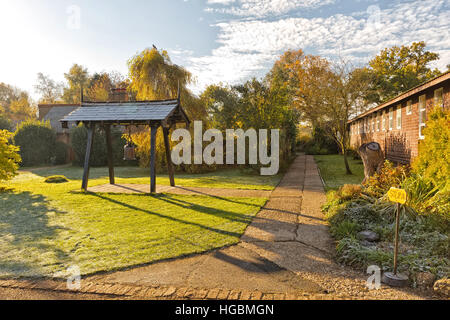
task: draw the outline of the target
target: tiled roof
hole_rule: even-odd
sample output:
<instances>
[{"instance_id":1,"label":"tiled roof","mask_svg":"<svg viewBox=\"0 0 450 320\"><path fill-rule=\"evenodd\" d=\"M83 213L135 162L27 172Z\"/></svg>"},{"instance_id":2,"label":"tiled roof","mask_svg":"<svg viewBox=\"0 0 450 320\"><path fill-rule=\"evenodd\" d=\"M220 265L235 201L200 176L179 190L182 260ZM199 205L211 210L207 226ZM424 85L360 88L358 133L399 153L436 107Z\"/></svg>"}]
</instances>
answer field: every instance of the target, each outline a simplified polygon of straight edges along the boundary
<instances>
[{"instance_id":1,"label":"tiled roof","mask_svg":"<svg viewBox=\"0 0 450 320\"><path fill-rule=\"evenodd\" d=\"M421 84L402 93L396 97L373 108L372 108L350 120L349 119L349 123L362 118L372 113L380 110L390 106L399 102L415 94L431 87L439 84L450 79L450 70L440 75Z\"/></svg>"},{"instance_id":2,"label":"tiled roof","mask_svg":"<svg viewBox=\"0 0 450 320\"><path fill-rule=\"evenodd\" d=\"M165 100L163 101L135 102L109 103L83 103L83 105L64 117L62 120L67 122L74 121L78 122L85 121L109 121L113 122L148 121L160 121L165 120L173 114L179 105L178 100Z\"/></svg>"}]
</instances>

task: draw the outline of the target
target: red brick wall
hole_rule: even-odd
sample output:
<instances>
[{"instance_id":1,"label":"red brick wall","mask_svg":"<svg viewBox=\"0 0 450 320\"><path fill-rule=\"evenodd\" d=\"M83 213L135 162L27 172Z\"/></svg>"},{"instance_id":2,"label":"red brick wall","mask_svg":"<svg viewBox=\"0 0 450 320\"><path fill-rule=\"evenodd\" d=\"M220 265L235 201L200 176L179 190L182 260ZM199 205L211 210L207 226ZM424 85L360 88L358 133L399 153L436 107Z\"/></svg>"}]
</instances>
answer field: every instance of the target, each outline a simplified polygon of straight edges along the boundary
<instances>
[{"instance_id":1,"label":"red brick wall","mask_svg":"<svg viewBox=\"0 0 450 320\"><path fill-rule=\"evenodd\" d=\"M419 138L419 96L426 94L426 101L427 115L434 106L434 93L436 89L443 88L443 98L444 108L450 108L450 83L447 81L417 93L400 101L387 106L382 110L369 114L365 118L354 121L350 125L350 141L352 148L357 149L364 143L375 141L380 144L388 160L398 163L409 163L418 155L420 139ZM374 132L372 129L372 123L371 121L370 131L361 134L358 128L358 124L362 124L365 119L376 114L380 119L380 126L382 122L379 112L385 111L386 122L389 124L389 109L393 107L393 129L384 131L382 127L378 132L376 127ZM401 104L401 117L402 122L401 129L397 129L397 112L396 108ZM407 102L412 99L412 113L407 115ZM375 120L375 126L378 124Z\"/></svg>"}]
</instances>

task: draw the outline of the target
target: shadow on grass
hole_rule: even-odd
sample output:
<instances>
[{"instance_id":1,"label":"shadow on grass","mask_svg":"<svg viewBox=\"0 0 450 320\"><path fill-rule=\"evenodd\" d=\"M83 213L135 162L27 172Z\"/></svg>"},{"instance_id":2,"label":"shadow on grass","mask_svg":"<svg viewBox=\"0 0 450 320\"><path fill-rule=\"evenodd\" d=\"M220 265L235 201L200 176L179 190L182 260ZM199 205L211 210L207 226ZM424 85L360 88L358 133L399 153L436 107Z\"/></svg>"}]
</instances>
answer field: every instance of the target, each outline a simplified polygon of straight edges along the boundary
<instances>
[{"instance_id":1,"label":"shadow on grass","mask_svg":"<svg viewBox=\"0 0 450 320\"><path fill-rule=\"evenodd\" d=\"M105 200L109 201L118 205L120 205L130 209L138 211L165 219L184 224L196 226L206 230L211 231L216 233L233 237L240 238L242 234L240 233L228 231L207 226L194 222L176 218L152 211L134 206L108 197L107 196L94 193L86 193L99 198ZM211 214L214 210L218 214L226 215L227 214L236 214L230 212L218 209L212 209L204 206L205 213ZM235 219L234 221L246 223L250 223L250 220L239 219ZM151 196L160 199L164 197L164 196L159 195L157 196ZM150 197L147 195L135 195L137 196L146 197ZM191 206L188 206L189 209L195 209Z\"/></svg>"},{"instance_id":2,"label":"shadow on grass","mask_svg":"<svg viewBox=\"0 0 450 320\"><path fill-rule=\"evenodd\" d=\"M36 255L52 255L59 264L63 264L68 258L66 254L61 250L51 245L49 240L54 239L60 227L49 225L48 212L55 212L55 214L61 214L64 212L58 212L48 206L46 199L40 195L35 195L28 192L16 193L9 191L0 194L0 202L2 206L0 213L0 238L2 242L2 246L0 249L0 275L28 276L37 277L44 275L45 273L41 266L36 263Z\"/></svg>"},{"instance_id":3,"label":"shadow on grass","mask_svg":"<svg viewBox=\"0 0 450 320\"><path fill-rule=\"evenodd\" d=\"M229 199L229 198L213 195L190 188L184 187L176 187L176 188L187 191L195 193L199 195L201 195L211 197L220 200L238 204L250 205L251 206L259 207L259 205L257 205L241 201ZM205 188L205 190L209 189L210 188Z\"/></svg>"}]
</instances>

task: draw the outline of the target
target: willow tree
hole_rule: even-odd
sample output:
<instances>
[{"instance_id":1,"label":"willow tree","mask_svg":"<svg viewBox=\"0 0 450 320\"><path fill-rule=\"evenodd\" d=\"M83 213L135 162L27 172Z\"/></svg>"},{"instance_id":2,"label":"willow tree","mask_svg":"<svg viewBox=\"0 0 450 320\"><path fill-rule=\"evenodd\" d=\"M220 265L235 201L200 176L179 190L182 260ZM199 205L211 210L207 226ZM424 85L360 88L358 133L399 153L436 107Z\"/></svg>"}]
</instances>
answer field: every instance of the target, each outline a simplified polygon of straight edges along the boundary
<instances>
[{"instance_id":1,"label":"willow tree","mask_svg":"<svg viewBox=\"0 0 450 320\"><path fill-rule=\"evenodd\" d=\"M178 89L180 89L183 104L188 114L194 119L202 119L206 114L205 109L199 99L193 96L191 92L187 89L188 85L193 83L193 77L191 73L184 68L173 63L165 50L160 51L155 48L150 49L146 49L133 57L128 61L130 84L129 89L135 92L138 100L154 100L171 99L177 97Z\"/></svg>"},{"instance_id":2,"label":"willow tree","mask_svg":"<svg viewBox=\"0 0 450 320\"><path fill-rule=\"evenodd\" d=\"M151 49L146 49L132 57L128 62L130 82L128 88L136 97L137 100L160 100L177 98L180 89L181 101L184 109L192 121L206 119L206 110L203 102L191 93L187 86L193 83L193 77L191 73L184 68L173 63L166 51L153 48ZM140 165L148 167L149 165L150 144L148 142L150 138L148 130L139 132L133 135L133 140L138 146L137 150L140 160ZM156 141L156 146L157 150L164 150L164 143L161 134L161 129L159 129ZM163 152L157 152L157 167L165 167L165 158L161 156Z\"/></svg>"}]
</instances>

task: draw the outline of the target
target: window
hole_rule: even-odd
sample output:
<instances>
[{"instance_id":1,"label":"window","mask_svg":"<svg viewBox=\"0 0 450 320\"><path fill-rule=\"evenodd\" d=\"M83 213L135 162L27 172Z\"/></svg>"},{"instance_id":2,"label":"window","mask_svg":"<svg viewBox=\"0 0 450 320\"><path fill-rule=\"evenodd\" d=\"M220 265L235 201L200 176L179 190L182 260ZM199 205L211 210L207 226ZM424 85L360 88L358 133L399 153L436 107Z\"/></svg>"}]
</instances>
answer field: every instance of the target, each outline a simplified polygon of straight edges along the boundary
<instances>
[{"instance_id":1,"label":"window","mask_svg":"<svg viewBox=\"0 0 450 320\"><path fill-rule=\"evenodd\" d=\"M411 115L412 113L412 100L408 100L410 101L407 101L406 113L407 115Z\"/></svg>"},{"instance_id":2,"label":"window","mask_svg":"<svg viewBox=\"0 0 450 320\"><path fill-rule=\"evenodd\" d=\"M375 116L377 115L373 115L372 118L372 132L375 132Z\"/></svg>"},{"instance_id":3,"label":"window","mask_svg":"<svg viewBox=\"0 0 450 320\"><path fill-rule=\"evenodd\" d=\"M380 130L380 116L382 116L381 113L377 113L376 122L376 126L377 130L375 131L379 132Z\"/></svg>"},{"instance_id":4,"label":"window","mask_svg":"<svg viewBox=\"0 0 450 320\"><path fill-rule=\"evenodd\" d=\"M390 108L389 111L389 130L393 130L394 121L393 116L393 108Z\"/></svg>"},{"instance_id":5,"label":"window","mask_svg":"<svg viewBox=\"0 0 450 320\"><path fill-rule=\"evenodd\" d=\"M434 91L434 106L444 107L443 106L443 88L440 88Z\"/></svg>"},{"instance_id":6,"label":"window","mask_svg":"<svg viewBox=\"0 0 450 320\"><path fill-rule=\"evenodd\" d=\"M382 130L385 131L386 131L386 115L384 110L382 113Z\"/></svg>"},{"instance_id":7,"label":"window","mask_svg":"<svg viewBox=\"0 0 450 320\"><path fill-rule=\"evenodd\" d=\"M399 105L398 104L396 113L397 119L397 129L401 129L402 127L402 107L403 106Z\"/></svg>"},{"instance_id":8,"label":"window","mask_svg":"<svg viewBox=\"0 0 450 320\"><path fill-rule=\"evenodd\" d=\"M423 95L419 97L419 137L420 139L424 139L423 129L425 128L426 114L426 95Z\"/></svg>"}]
</instances>

